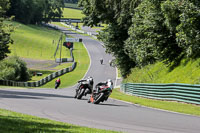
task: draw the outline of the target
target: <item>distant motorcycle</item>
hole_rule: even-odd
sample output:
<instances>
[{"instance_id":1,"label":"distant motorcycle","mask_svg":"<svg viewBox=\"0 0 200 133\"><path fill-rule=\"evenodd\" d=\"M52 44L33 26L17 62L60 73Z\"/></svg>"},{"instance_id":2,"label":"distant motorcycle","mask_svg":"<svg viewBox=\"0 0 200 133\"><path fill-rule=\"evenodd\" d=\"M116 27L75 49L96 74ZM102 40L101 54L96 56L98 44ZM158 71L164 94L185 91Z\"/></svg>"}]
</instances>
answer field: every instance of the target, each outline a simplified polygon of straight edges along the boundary
<instances>
[{"instance_id":1,"label":"distant motorcycle","mask_svg":"<svg viewBox=\"0 0 200 133\"><path fill-rule=\"evenodd\" d=\"M101 85L103 86L99 86L99 88L98 92L96 92L94 91L91 96L88 102L90 103L90 102L94 104L99 104L101 102L107 101L108 97L110 96L112 92L112 88L110 88L110 87L106 85Z\"/></svg>"},{"instance_id":2,"label":"distant motorcycle","mask_svg":"<svg viewBox=\"0 0 200 133\"><path fill-rule=\"evenodd\" d=\"M79 83L77 88L76 91L75 98L80 99L83 97L81 96L86 96L87 94L91 94L93 89L93 78L91 77L86 78L88 79L81 80L77 82Z\"/></svg>"}]
</instances>

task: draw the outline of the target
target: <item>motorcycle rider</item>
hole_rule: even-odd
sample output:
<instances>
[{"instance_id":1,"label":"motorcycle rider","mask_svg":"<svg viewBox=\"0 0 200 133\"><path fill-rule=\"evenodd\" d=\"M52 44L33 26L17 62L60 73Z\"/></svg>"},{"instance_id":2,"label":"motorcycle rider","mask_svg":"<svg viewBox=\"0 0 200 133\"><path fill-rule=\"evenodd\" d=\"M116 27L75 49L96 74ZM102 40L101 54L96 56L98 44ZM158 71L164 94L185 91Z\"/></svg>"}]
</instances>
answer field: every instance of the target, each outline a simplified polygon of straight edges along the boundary
<instances>
[{"instance_id":1,"label":"motorcycle rider","mask_svg":"<svg viewBox=\"0 0 200 133\"><path fill-rule=\"evenodd\" d=\"M61 82L60 78L58 78L55 82L55 89L56 89L60 86Z\"/></svg>"},{"instance_id":2,"label":"motorcycle rider","mask_svg":"<svg viewBox=\"0 0 200 133\"><path fill-rule=\"evenodd\" d=\"M87 80L89 88L88 87L89 90L85 92L84 96L85 95L86 97L87 94L91 94L93 90L93 86L94 82L92 77L90 76L85 80Z\"/></svg>"},{"instance_id":3,"label":"motorcycle rider","mask_svg":"<svg viewBox=\"0 0 200 133\"><path fill-rule=\"evenodd\" d=\"M106 82L102 82L98 83L95 87L96 90L94 90L95 93L99 93L99 90L102 85L107 86L112 90L113 88L113 81L110 79L109 78Z\"/></svg>"},{"instance_id":4,"label":"motorcycle rider","mask_svg":"<svg viewBox=\"0 0 200 133\"><path fill-rule=\"evenodd\" d=\"M101 58L100 60L101 66L103 63L103 58Z\"/></svg>"},{"instance_id":5,"label":"motorcycle rider","mask_svg":"<svg viewBox=\"0 0 200 133\"><path fill-rule=\"evenodd\" d=\"M93 91L92 95L91 96L88 100L88 104L89 103L91 102L91 98L92 98L94 94L98 94L100 91L104 91L99 89L102 87L100 86L108 86L112 91L113 87L113 81L110 79L109 79L105 82L101 82L96 85L94 90ZM104 100L106 101L108 98L108 97ZM106 87L105 89L107 89Z\"/></svg>"},{"instance_id":6,"label":"motorcycle rider","mask_svg":"<svg viewBox=\"0 0 200 133\"><path fill-rule=\"evenodd\" d=\"M85 97L86 95L92 93L93 89L93 86L94 82L92 77L90 76L85 79L78 81L79 84L77 88L76 89L76 94L74 98L76 98L78 93L79 86L82 85L79 83L83 82L87 82L85 83L88 84L88 88L89 90L84 93Z\"/></svg>"}]
</instances>

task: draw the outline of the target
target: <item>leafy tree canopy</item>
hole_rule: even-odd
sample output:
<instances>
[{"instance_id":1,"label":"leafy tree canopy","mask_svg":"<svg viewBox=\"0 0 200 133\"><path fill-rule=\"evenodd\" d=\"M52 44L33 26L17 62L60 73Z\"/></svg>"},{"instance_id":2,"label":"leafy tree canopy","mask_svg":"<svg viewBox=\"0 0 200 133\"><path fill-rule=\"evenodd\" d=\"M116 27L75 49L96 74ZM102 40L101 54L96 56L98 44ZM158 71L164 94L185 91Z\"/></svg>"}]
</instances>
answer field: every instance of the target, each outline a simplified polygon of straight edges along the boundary
<instances>
[{"instance_id":1,"label":"leafy tree canopy","mask_svg":"<svg viewBox=\"0 0 200 133\"><path fill-rule=\"evenodd\" d=\"M12 26L11 26L8 24L4 23L5 19L5 16L4 16L6 12L9 8L10 4L9 5L9 0L0 0L0 60L5 59L3 58L7 57L7 54L10 53L8 44L12 42L11 37L10 39L10 34L12 30Z\"/></svg>"},{"instance_id":2,"label":"leafy tree canopy","mask_svg":"<svg viewBox=\"0 0 200 133\"><path fill-rule=\"evenodd\" d=\"M0 70L1 68L0 75L0 80L5 80L22 81L26 81L30 79L31 77L31 76L26 66L26 63L19 58L19 57L14 56L12 57L7 58L2 61L0 61Z\"/></svg>"},{"instance_id":3,"label":"leafy tree canopy","mask_svg":"<svg viewBox=\"0 0 200 133\"><path fill-rule=\"evenodd\" d=\"M150 63L153 63L157 61L164 61L168 64L173 62L178 63L183 57L187 57L192 58L200 56L200 24L200 0L128 0L80 0L79 5L83 7L83 12L86 16L83 20L85 25L92 26L96 25L101 22L108 24L108 27L100 33L99 37L105 44L107 52L112 53L116 58L116 62L122 73L122 76L126 77L130 72L131 68L137 66L141 67Z\"/></svg>"},{"instance_id":4,"label":"leafy tree canopy","mask_svg":"<svg viewBox=\"0 0 200 133\"><path fill-rule=\"evenodd\" d=\"M8 16L10 16L14 15L16 20L26 24L32 23L31 24L41 23L43 21L47 22L54 18L58 18L62 16L62 8L64 8L64 1L62 0L16 0L10 0L11 4L11 7L7 13Z\"/></svg>"}]
</instances>

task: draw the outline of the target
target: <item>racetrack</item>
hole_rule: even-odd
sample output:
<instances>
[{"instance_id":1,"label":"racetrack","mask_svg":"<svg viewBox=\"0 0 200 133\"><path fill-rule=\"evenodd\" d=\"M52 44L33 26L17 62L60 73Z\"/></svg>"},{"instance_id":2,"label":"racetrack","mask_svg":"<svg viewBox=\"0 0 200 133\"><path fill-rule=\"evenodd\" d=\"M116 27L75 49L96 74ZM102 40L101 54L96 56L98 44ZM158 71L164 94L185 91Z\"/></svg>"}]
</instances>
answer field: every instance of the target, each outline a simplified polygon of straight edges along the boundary
<instances>
[{"instance_id":1,"label":"racetrack","mask_svg":"<svg viewBox=\"0 0 200 133\"><path fill-rule=\"evenodd\" d=\"M80 100L74 99L73 97L75 93L75 86L73 87L58 90L48 89L29 89L25 90L19 89L0 89L0 108L2 108L14 111L37 116L79 125L90 127L106 129L134 133L199 133L200 129L200 117L186 115L175 113L159 110L143 107L136 105L127 103L112 99L109 99L105 102L98 105L91 104L87 103L87 98ZM101 44L97 41L90 38L86 36L82 36L77 34L73 34L73 36L79 37L83 38L83 41L91 57L91 64L90 68L85 76L92 76L96 85L99 81L103 81L109 78L115 80L116 75L115 68L109 66L108 62L112 57L104 52L106 51ZM100 57L104 59L104 63L102 66L99 61Z\"/></svg>"}]
</instances>

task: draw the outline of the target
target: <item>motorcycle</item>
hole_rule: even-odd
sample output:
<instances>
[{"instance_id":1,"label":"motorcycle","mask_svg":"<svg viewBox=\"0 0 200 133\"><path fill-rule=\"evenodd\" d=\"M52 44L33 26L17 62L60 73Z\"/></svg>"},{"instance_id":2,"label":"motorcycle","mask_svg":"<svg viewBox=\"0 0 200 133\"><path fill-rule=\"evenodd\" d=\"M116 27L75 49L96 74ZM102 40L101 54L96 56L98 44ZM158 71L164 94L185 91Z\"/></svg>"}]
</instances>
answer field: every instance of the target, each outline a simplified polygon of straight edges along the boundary
<instances>
[{"instance_id":1,"label":"motorcycle","mask_svg":"<svg viewBox=\"0 0 200 133\"><path fill-rule=\"evenodd\" d=\"M60 83L60 78L58 78L55 82L55 89L57 89L59 87Z\"/></svg>"},{"instance_id":2,"label":"motorcycle","mask_svg":"<svg viewBox=\"0 0 200 133\"><path fill-rule=\"evenodd\" d=\"M79 83L77 88L76 91L75 98L80 99L83 97L81 96L86 96L87 94L91 94L92 93L93 83L93 79L91 78L89 78L85 80L81 80L77 82Z\"/></svg>"},{"instance_id":3,"label":"motorcycle","mask_svg":"<svg viewBox=\"0 0 200 133\"><path fill-rule=\"evenodd\" d=\"M101 86L99 86L99 91L97 92L94 91L91 96L88 102L90 103L90 102L94 104L99 104L101 102L107 101L108 98L111 94L112 93L112 89L109 87L105 85Z\"/></svg>"}]
</instances>

